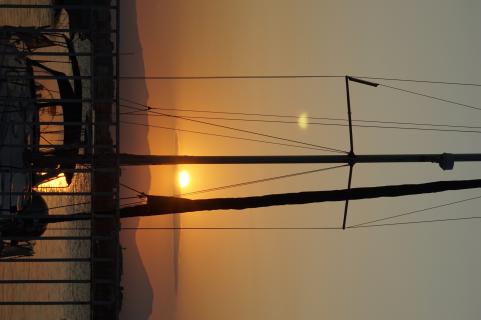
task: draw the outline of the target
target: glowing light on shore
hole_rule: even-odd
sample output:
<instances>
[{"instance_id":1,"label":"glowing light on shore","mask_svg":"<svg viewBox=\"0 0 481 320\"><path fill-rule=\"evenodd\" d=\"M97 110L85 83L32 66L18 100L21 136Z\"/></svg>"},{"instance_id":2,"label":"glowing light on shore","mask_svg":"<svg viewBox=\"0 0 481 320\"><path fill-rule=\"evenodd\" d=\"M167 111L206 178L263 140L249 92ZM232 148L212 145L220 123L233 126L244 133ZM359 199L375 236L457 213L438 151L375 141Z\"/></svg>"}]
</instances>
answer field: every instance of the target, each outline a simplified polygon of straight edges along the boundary
<instances>
[{"instance_id":1,"label":"glowing light on shore","mask_svg":"<svg viewBox=\"0 0 481 320\"><path fill-rule=\"evenodd\" d=\"M298 118L298 125L300 128L304 130L307 129L308 125L308 117L307 113L301 113Z\"/></svg>"},{"instance_id":2,"label":"glowing light on shore","mask_svg":"<svg viewBox=\"0 0 481 320\"><path fill-rule=\"evenodd\" d=\"M184 170L183 170L178 173L178 183L181 188L185 188L189 185L190 181L190 176L188 172Z\"/></svg>"},{"instance_id":3,"label":"glowing light on shore","mask_svg":"<svg viewBox=\"0 0 481 320\"><path fill-rule=\"evenodd\" d=\"M41 189L42 188L46 189L47 188L64 188L68 187L67 180L66 182L65 175L62 173L56 177L49 180L38 185L37 188Z\"/></svg>"}]
</instances>

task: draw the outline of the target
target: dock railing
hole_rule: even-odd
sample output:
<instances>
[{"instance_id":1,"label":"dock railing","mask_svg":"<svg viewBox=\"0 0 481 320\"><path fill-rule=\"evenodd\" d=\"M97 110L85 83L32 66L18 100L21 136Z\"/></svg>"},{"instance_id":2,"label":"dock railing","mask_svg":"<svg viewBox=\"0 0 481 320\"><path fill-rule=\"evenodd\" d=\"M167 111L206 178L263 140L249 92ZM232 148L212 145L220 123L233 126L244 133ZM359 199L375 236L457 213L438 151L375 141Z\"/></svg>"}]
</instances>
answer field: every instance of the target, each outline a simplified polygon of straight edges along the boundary
<instances>
[{"instance_id":1,"label":"dock railing","mask_svg":"<svg viewBox=\"0 0 481 320\"><path fill-rule=\"evenodd\" d=\"M1 127L5 138L2 142L0 172L3 182L9 182L10 187L0 190L2 196L0 278L0 314L10 315L14 313L63 316L72 312L95 319L118 319L122 301L121 279L122 259L119 237L119 167L118 156L120 151L119 104L119 79L120 9L118 0L108 1L66 1L50 4L0 4L0 11L17 14L23 10L50 10L55 17L68 17L67 21L46 26L0 26L0 47ZM49 167L31 160L44 155L51 159L58 155L80 155L86 156L92 161L73 166L53 162ZM46 224L45 212L42 208L42 201L47 202L49 216L79 212L90 212L89 220ZM102 154L117 160L110 164L96 161ZM23 139L7 140L9 132L20 132ZM7 155L21 154L22 163L14 163ZM39 219L32 218L32 214L39 214Z\"/></svg>"}]
</instances>

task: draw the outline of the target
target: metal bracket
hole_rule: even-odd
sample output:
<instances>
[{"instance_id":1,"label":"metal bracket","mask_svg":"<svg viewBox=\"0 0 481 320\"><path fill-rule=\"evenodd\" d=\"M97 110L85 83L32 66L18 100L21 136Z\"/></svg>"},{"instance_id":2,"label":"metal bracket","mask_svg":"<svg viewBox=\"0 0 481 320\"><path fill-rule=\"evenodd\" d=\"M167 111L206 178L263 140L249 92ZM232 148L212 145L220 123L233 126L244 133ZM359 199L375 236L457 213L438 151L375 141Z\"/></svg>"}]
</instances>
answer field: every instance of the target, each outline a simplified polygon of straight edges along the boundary
<instances>
[{"instance_id":1,"label":"metal bracket","mask_svg":"<svg viewBox=\"0 0 481 320\"><path fill-rule=\"evenodd\" d=\"M346 200L345 203L344 213L342 229L346 229L347 219L347 214L348 210L349 200ZM351 190L352 174L353 174L354 163L350 163L349 165L350 167L349 171L348 184L347 188L348 192Z\"/></svg>"},{"instance_id":2,"label":"metal bracket","mask_svg":"<svg viewBox=\"0 0 481 320\"><path fill-rule=\"evenodd\" d=\"M454 157L452 154L448 153L443 153L440 157L439 162L439 166L444 170L452 170L454 167Z\"/></svg>"}]
</instances>

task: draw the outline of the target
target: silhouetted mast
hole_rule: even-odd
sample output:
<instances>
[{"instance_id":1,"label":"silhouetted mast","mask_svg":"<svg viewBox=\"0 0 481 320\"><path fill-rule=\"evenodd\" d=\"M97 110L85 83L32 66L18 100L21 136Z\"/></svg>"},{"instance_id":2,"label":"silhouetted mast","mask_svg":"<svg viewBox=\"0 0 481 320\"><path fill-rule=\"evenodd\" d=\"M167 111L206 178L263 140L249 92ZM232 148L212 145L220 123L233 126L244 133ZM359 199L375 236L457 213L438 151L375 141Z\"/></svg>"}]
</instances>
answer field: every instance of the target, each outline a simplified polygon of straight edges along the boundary
<instances>
[{"instance_id":1,"label":"silhouetted mast","mask_svg":"<svg viewBox=\"0 0 481 320\"><path fill-rule=\"evenodd\" d=\"M120 165L125 166L162 165L199 164L317 164L338 164L343 163L347 164L376 163L438 163L442 169L449 170L453 168L455 162L476 162L481 161L481 153L473 153L453 154L449 153L435 154L376 154L356 155L352 154L340 155L278 155L256 156L193 156L181 155L177 156L173 155L142 155L121 153L119 156ZM91 162L91 157L74 156L72 157L62 157L60 154L56 156L42 155L32 156L32 162L40 166L48 167L56 164L60 162L64 164L81 164ZM115 156L105 155L95 157L95 163L104 165L117 162Z\"/></svg>"},{"instance_id":2,"label":"silhouetted mast","mask_svg":"<svg viewBox=\"0 0 481 320\"><path fill-rule=\"evenodd\" d=\"M332 201L345 201L344 214L342 228L346 227L347 212L349 200L368 199L382 197L394 197L454 190L477 188L481 188L481 180L442 181L420 184L396 185L360 188L351 188L353 169L356 164L366 163L437 163L444 171L453 169L455 162L481 162L481 153L453 154L449 153L433 154L370 154L358 155L354 153L354 148L349 87L350 81L374 87L379 84L347 76L345 77L350 150L344 154L336 155L308 155L224 156L153 155L141 155L121 153L117 155L87 156L63 156L57 153L55 157L42 156L32 155L32 165L49 167L58 163L74 165L78 163L88 164L93 162L101 166L108 166L118 164L122 166L204 164L256 164L345 164L349 166L349 175L346 189L325 191L313 191L293 193L276 194L248 197L200 199L194 200L176 197L168 197L147 195L147 204L124 208L120 209L120 217L130 217L211 210L242 210L240 209Z\"/></svg>"},{"instance_id":3,"label":"silhouetted mast","mask_svg":"<svg viewBox=\"0 0 481 320\"><path fill-rule=\"evenodd\" d=\"M120 154L119 160L121 165L125 166L146 165L168 165L191 164L315 164L337 164L342 163L349 164L372 163L421 163L426 162L439 164L442 169L449 170L453 168L455 162L470 162L481 161L481 153L457 154L443 153L441 154L378 154L356 155L352 154L342 155L282 155L260 156L183 156L149 155ZM108 161L105 157L97 159L100 161ZM74 162L74 159L69 160Z\"/></svg>"}]
</instances>

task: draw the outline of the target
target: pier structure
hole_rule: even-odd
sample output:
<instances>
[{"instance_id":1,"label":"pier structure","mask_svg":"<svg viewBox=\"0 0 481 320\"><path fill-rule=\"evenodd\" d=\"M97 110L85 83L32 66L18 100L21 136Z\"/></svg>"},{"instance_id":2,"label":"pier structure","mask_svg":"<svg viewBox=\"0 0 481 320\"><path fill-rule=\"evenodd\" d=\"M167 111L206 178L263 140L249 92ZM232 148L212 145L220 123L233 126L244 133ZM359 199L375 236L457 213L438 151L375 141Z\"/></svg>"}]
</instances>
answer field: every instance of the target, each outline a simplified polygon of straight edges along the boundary
<instances>
[{"instance_id":1,"label":"pier structure","mask_svg":"<svg viewBox=\"0 0 481 320\"><path fill-rule=\"evenodd\" d=\"M117 159L120 151L119 108L119 25L120 9L118 0L92 1L54 1L50 4L0 4L0 10L7 12L50 10L55 18L50 26L0 26L0 33L0 176L1 184L0 243L0 269L3 269L0 286L7 286L3 292L16 292L0 298L0 315L2 308L44 310L56 315L78 312L92 319L118 319L122 301L121 279L122 269L122 255L119 240L119 163L107 164L96 160L105 157ZM75 212L79 210L90 213L91 220L43 224L34 216L53 220L59 215ZM71 164L62 162L61 157L79 157L90 159L85 164ZM58 158L54 166L45 166L37 159L43 156ZM19 270L31 270L28 274ZM32 296L33 291L42 293ZM35 272L40 269L46 272Z\"/></svg>"}]
</instances>

